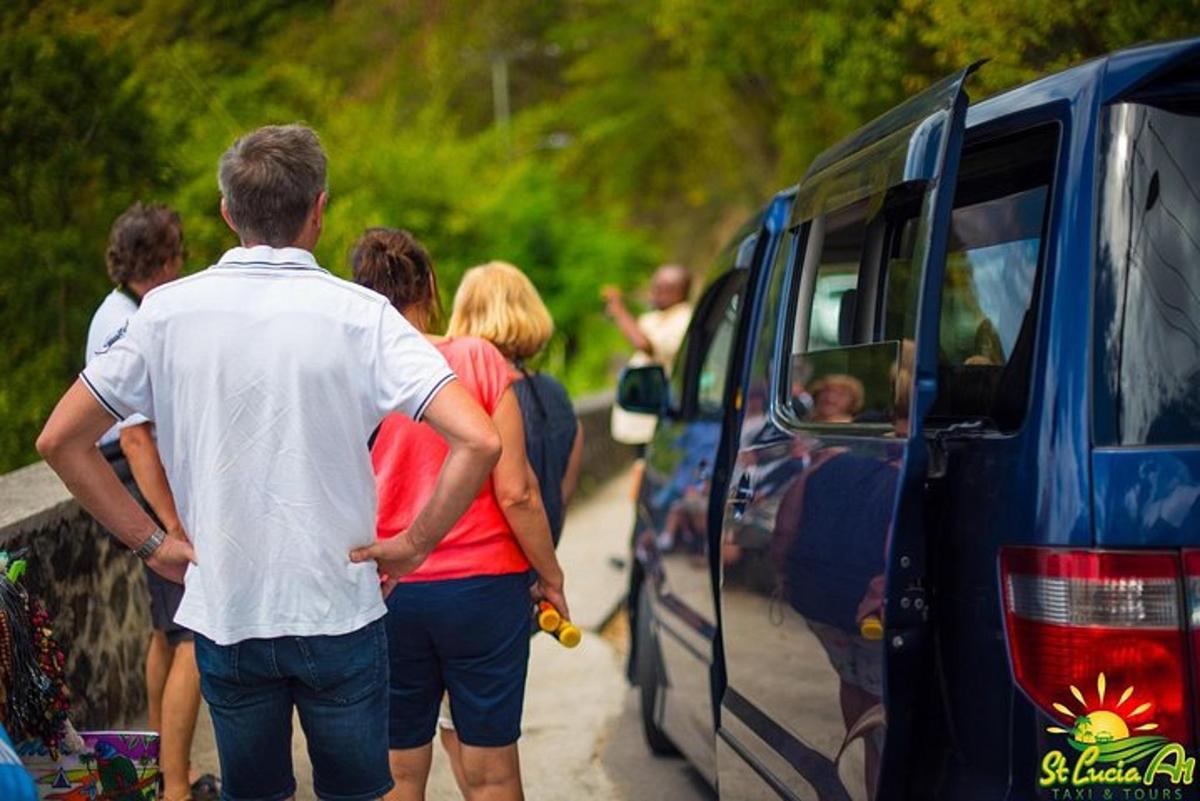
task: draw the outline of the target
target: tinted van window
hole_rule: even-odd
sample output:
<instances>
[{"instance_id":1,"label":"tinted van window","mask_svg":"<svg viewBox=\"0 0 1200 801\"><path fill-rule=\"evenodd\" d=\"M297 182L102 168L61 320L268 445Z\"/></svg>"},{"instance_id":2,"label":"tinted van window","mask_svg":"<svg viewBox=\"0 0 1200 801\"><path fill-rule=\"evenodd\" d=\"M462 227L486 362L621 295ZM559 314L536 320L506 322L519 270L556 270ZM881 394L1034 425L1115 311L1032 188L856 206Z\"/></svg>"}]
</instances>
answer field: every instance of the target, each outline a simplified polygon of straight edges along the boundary
<instances>
[{"instance_id":1,"label":"tinted van window","mask_svg":"<svg viewBox=\"0 0 1200 801\"><path fill-rule=\"evenodd\" d=\"M1004 431L1018 428L1024 416L1036 323L1035 301L1059 137L1057 126L1045 126L965 148L956 190L943 283L939 329L939 394L930 414L932 420L985 419ZM906 220L894 236L881 322L886 338L900 338L912 330L914 280L911 267L914 220Z\"/></svg>"},{"instance_id":2,"label":"tinted van window","mask_svg":"<svg viewBox=\"0 0 1200 801\"><path fill-rule=\"evenodd\" d=\"M742 448L749 447L774 429L769 418L770 394L776 361L776 337L779 332L784 281L789 264L804 241L804 231L797 227L784 232L767 276L763 280L767 282L762 303L761 324L758 331L751 361L747 389L744 401L744 417L741 432Z\"/></svg>"},{"instance_id":3,"label":"tinted van window","mask_svg":"<svg viewBox=\"0 0 1200 801\"><path fill-rule=\"evenodd\" d=\"M1118 104L1107 110L1098 234L1098 274L1108 277L1111 311L1100 320L1104 360L1098 372L1100 403L1106 398L1112 412L1098 408L1098 420L1107 421L1108 435L1098 430L1099 440L1134 445L1200 443L1200 147L1200 108L1163 101L1152 105L1133 103Z\"/></svg>"},{"instance_id":4,"label":"tinted van window","mask_svg":"<svg viewBox=\"0 0 1200 801\"><path fill-rule=\"evenodd\" d=\"M795 322L787 385L790 407L795 422L823 425L857 424L890 427L895 421L897 367L903 350L899 341L880 342L870 338L870 332L862 330L861 320L869 314L869 294L863 295L863 288L870 284L880 250L871 244L881 239L883 228L879 224L883 198L858 202L828 213L813 226L820 231L820 251L808 254L809 264L802 266L804 276L797 289Z\"/></svg>"},{"instance_id":5,"label":"tinted van window","mask_svg":"<svg viewBox=\"0 0 1200 801\"><path fill-rule=\"evenodd\" d=\"M740 297L740 290L744 282L741 278L730 282L730 289L723 295L720 311L715 311L715 327L710 336L697 380L697 410L700 417L719 420L723 414L725 390L729 371L730 357L738 321Z\"/></svg>"},{"instance_id":6,"label":"tinted van window","mask_svg":"<svg viewBox=\"0 0 1200 801\"><path fill-rule=\"evenodd\" d=\"M853 340L853 326L860 262L866 230L866 203L862 202L830 214L825 219L824 236L809 313L806 350L815 351L851 344Z\"/></svg>"}]
</instances>

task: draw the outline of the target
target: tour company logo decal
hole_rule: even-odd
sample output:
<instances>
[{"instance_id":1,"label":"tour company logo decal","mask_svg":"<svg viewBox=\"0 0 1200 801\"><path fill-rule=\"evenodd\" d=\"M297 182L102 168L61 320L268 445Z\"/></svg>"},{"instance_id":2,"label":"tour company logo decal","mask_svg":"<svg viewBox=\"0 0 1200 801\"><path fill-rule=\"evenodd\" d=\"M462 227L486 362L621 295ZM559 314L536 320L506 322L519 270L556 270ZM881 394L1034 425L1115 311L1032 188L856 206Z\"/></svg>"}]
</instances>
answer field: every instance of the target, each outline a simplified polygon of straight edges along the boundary
<instances>
[{"instance_id":1,"label":"tour company logo decal","mask_svg":"<svg viewBox=\"0 0 1200 801\"><path fill-rule=\"evenodd\" d=\"M1108 693L1105 674L1097 675L1095 699L1091 701L1074 685L1068 687L1080 709L1056 702L1052 707L1073 722L1071 729L1051 725L1045 730L1052 735L1065 735L1068 748L1051 750L1042 759L1039 786L1049 791L1053 799L1067 801L1082 799L1089 801L1148 801L1152 799L1183 799L1185 787L1192 785L1196 758L1188 756L1183 745L1154 732L1160 727L1153 720L1153 699L1139 698L1134 686L1126 687L1116 698Z\"/></svg>"}]
</instances>

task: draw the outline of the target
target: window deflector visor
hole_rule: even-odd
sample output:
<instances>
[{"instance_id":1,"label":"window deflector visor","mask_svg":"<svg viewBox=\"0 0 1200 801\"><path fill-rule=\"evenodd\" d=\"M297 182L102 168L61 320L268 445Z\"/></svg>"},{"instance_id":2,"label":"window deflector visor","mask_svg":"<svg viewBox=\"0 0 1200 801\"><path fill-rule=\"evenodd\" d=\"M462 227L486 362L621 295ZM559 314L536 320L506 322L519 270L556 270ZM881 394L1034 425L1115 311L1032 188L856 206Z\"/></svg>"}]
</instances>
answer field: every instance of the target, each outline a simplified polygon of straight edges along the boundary
<instances>
[{"instance_id":1,"label":"window deflector visor","mask_svg":"<svg viewBox=\"0 0 1200 801\"><path fill-rule=\"evenodd\" d=\"M905 182L934 182L942 172L944 145L951 132L949 123L958 97L968 76L984 62L976 63L946 78L899 106L879 117L816 158L801 183L793 213L795 222L810 220L823 213L869 197L882 198L889 188Z\"/></svg>"}]
</instances>

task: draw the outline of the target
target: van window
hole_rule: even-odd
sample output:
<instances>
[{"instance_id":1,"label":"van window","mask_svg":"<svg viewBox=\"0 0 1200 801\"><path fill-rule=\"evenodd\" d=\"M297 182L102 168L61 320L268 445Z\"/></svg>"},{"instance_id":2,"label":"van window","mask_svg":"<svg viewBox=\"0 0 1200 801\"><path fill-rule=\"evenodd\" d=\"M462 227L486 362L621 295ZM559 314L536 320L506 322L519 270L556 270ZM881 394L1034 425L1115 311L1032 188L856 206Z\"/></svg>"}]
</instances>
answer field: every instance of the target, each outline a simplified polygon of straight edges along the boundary
<instances>
[{"instance_id":1,"label":"van window","mask_svg":"<svg viewBox=\"0 0 1200 801\"><path fill-rule=\"evenodd\" d=\"M729 372L731 351L737 327L742 280L730 281L730 290L722 300L720 309L713 309L715 328L711 334L697 380L697 413L702 418L719 420L723 415L725 390Z\"/></svg>"},{"instance_id":2,"label":"van window","mask_svg":"<svg viewBox=\"0 0 1200 801\"><path fill-rule=\"evenodd\" d=\"M730 366L730 359L737 327L742 291L747 280L760 235L756 231L740 240L732 252L732 268L735 272L726 284L705 322L705 348L697 378L697 413L701 418L720 419L723 415L725 390Z\"/></svg>"},{"instance_id":3,"label":"van window","mask_svg":"<svg viewBox=\"0 0 1200 801\"><path fill-rule=\"evenodd\" d=\"M668 394L667 407L671 416L678 417L683 415L686 395L687 366L689 362L689 350L691 346L691 328L682 345L676 353L668 378Z\"/></svg>"},{"instance_id":4,"label":"van window","mask_svg":"<svg viewBox=\"0 0 1200 801\"><path fill-rule=\"evenodd\" d=\"M1096 293L1108 297L1097 309L1097 440L1106 444L1143 445L1200 444L1200 147L1200 108L1195 100L1172 101L1168 94L1149 103L1122 103L1109 108L1105 116L1098 235L1098 277L1109 282Z\"/></svg>"},{"instance_id":5,"label":"van window","mask_svg":"<svg viewBox=\"0 0 1200 801\"><path fill-rule=\"evenodd\" d=\"M807 351L815 351L851 344L853 340L853 328L860 262L866 231L866 202L861 202L826 216L823 241L809 313L807 336Z\"/></svg>"},{"instance_id":6,"label":"van window","mask_svg":"<svg viewBox=\"0 0 1200 801\"><path fill-rule=\"evenodd\" d=\"M882 198L872 198L831 212L811 223L811 243L796 291L795 323L787 375L788 406L795 421L823 425L851 423L891 426L894 421L896 366L901 353L900 342L863 342L860 322L869 311L860 291L868 281L861 271L873 251L878 259L878 248L869 244L880 240L882 228L876 225L868 210L882 208ZM874 264L866 264L867 276L874 273Z\"/></svg>"},{"instance_id":7,"label":"van window","mask_svg":"<svg viewBox=\"0 0 1200 801\"><path fill-rule=\"evenodd\" d=\"M962 158L951 221L940 309L938 396L930 412L931 422L982 418L1004 431L1017 429L1024 418L1036 323L1035 301L1059 137L1058 126L1045 126L965 148ZM886 340L910 338L915 328L917 282L911 266L917 220L910 218L899 224L887 270L881 325Z\"/></svg>"},{"instance_id":8,"label":"van window","mask_svg":"<svg viewBox=\"0 0 1200 801\"><path fill-rule=\"evenodd\" d=\"M756 227L753 232L733 241L719 255L710 274L716 276L706 289L697 306L685 339L676 356L670 378L670 410L674 416L689 419L697 417L719 419L723 416L723 402L733 341L737 326L741 294L747 280L759 235ZM757 218L746 226L761 224L761 218Z\"/></svg>"},{"instance_id":9,"label":"van window","mask_svg":"<svg viewBox=\"0 0 1200 801\"><path fill-rule=\"evenodd\" d=\"M937 399L929 414L933 423L978 418L1003 430L1015 430L1024 418L1036 323L1036 297L1059 141L1058 125L1047 125L999 138L968 144L962 156L951 219L939 323L939 379ZM800 282L790 378L791 407L800 422L870 424L900 428L907 406L921 278L914 264L923 194L899 185L885 198L848 207L823 218L824 236L814 277Z\"/></svg>"},{"instance_id":10,"label":"van window","mask_svg":"<svg viewBox=\"0 0 1200 801\"><path fill-rule=\"evenodd\" d=\"M796 250L802 249L807 230L795 226L784 231L774 257L763 280L765 284L762 303L761 323L758 329L750 365L744 401L744 416L741 431L741 448L749 447L773 430L770 420L771 388L777 362L777 336L780 332L780 314L784 296L783 288L789 265L796 257Z\"/></svg>"}]
</instances>

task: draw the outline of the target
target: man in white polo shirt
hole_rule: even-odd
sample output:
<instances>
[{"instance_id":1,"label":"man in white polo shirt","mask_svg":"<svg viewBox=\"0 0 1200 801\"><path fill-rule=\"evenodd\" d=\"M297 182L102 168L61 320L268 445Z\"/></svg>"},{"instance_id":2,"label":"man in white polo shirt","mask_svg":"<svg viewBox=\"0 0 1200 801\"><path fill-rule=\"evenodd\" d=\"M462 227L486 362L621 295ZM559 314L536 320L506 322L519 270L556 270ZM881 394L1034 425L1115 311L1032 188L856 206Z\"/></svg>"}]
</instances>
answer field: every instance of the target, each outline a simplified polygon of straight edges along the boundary
<instances>
[{"instance_id":1,"label":"man in white polo shirt","mask_svg":"<svg viewBox=\"0 0 1200 801\"><path fill-rule=\"evenodd\" d=\"M392 787L387 761L387 647L380 619L385 613L376 570L400 577L419 565L477 494L499 456L499 437L486 414L457 382L443 359L380 295L329 275L312 257L325 209L325 157L315 133L296 125L264 127L237 140L220 159L221 213L243 241L210 269L149 292L121 338L89 365L56 407L38 440L38 449L87 510L163 575L186 582L177 622L195 631L202 690L212 712L226 798L279 800L295 794L290 741L293 708L304 726L320 798L376 799ZM349 560L349 552L374 541L376 499L366 440L385 415L395 411L426 420L447 440L450 450L431 500L407 531L374 548L379 563ZM189 540L164 535L122 487L93 444L112 421L139 412L156 423L159 449Z\"/></svg>"}]
</instances>

